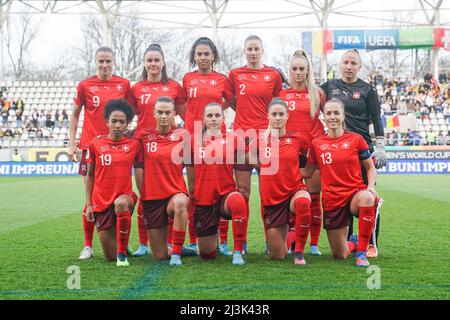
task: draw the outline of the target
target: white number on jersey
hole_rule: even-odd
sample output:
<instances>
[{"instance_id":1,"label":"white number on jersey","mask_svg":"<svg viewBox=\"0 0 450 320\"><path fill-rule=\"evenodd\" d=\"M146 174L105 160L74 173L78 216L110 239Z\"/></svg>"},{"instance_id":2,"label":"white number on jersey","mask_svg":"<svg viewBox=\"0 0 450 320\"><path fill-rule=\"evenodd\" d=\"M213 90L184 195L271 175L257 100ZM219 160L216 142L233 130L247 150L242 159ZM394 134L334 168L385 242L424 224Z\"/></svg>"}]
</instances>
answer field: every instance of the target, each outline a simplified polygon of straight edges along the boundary
<instances>
[{"instance_id":1,"label":"white number on jersey","mask_svg":"<svg viewBox=\"0 0 450 320\"><path fill-rule=\"evenodd\" d=\"M245 93L246 85L244 84L240 84L239 88L240 86L240 95L245 95Z\"/></svg>"},{"instance_id":2,"label":"white number on jersey","mask_svg":"<svg viewBox=\"0 0 450 320\"><path fill-rule=\"evenodd\" d=\"M266 147L265 150L265 156L266 158L270 158L271 156L271 147Z\"/></svg>"},{"instance_id":3,"label":"white number on jersey","mask_svg":"<svg viewBox=\"0 0 450 320\"><path fill-rule=\"evenodd\" d=\"M205 148L204 147L200 147L202 148L199 148L199 156L201 159L205 158L206 154Z\"/></svg>"},{"instance_id":4,"label":"white number on jersey","mask_svg":"<svg viewBox=\"0 0 450 320\"><path fill-rule=\"evenodd\" d=\"M100 155L100 157L102 165L103 166L107 166L111 165L112 159L111 154L104 154Z\"/></svg>"},{"instance_id":5,"label":"white number on jersey","mask_svg":"<svg viewBox=\"0 0 450 320\"><path fill-rule=\"evenodd\" d=\"M322 161L324 165L328 165L332 163L332 154L328 152L328 153L321 154Z\"/></svg>"},{"instance_id":6,"label":"white number on jersey","mask_svg":"<svg viewBox=\"0 0 450 320\"><path fill-rule=\"evenodd\" d=\"M100 103L100 97L98 96L93 96L93 103L94 107L99 107Z\"/></svg>"},{"instance_id":7,"label":"white number on jersey","mask_svg":"<svg viewBox=\"0 0 450 320\"><path fill-rule=\"evenodd\" d=\"M146 144L147 148L147 152L156 152L158 150L157 147L157 142L149 142Z\"/></svg>"},{"instance_id":8,"label":"white number on jersey","mask_svg":"<svg viewBox=\"0 0 450 320\"><path fill-rule=\"evenodd\" d=\"M294 101L290 101L288 102L289 108L289 110L292 111L296 109L296 102Z\"/></svg>"},{"instance_id":9,"label":"white number on jersey","mask_svg":"<svg viewBox=\"0 0 450 320\"><path fill-rule=\"evenodd\" d=\"M142 94L141 97L141 104L147 104L151 96L151 94Z\"/></svg>"},{"instance_id":10,"label":"white number on jersey","mask_svg":"<svg viewBox=\"0 0 450 320\"><path fill-rule=\"evenodd\" d=\"M189 91L189 97L192 98L196 98L197 94L197 87L193 88L190 88Z\"/></svg>"}]
</instances>

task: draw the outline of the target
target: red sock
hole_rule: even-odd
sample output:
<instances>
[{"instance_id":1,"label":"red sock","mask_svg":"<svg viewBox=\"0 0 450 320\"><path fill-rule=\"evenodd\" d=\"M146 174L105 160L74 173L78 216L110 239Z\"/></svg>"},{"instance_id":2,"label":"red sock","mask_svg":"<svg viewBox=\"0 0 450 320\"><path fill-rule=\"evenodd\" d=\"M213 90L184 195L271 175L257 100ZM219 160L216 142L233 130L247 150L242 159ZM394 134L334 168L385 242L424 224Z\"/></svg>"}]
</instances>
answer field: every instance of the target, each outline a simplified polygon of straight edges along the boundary
<instances>
[{"instance_id":1,"label":"red sock","mask_svg":"<svg viewBox=\"0 0 450 320\"><path fill-rule=\"evenodd\" d=\"M317 246L319 241L320 231L321 233L322 216L322 212L320 200L320 194L311 194L311 204L310 208L311 214L310 239L310 245L312 245Z\"/></svg>"},{"instance_id":2,"label":"red sock","mask_svg":"<svg viewBox=\"0 0 450 320\"><path fill-rule=\"evenodd\" d=\"M185 239L186 234L186 230L180 230L173 228L172 233L172 254L176 254L181 255L182 249Z\"/></svg>"},{"instance_id":3,"label":"red sock","mask_svg":"<svg viewBox=\"0 0 450 320\"><path fill-rule=\"evenodd\" d=\"M229 225L229 221L225 219L220 219L219 226L220 244L225 243L223 242L228 242L228 235Z\"/></svg>"},{"instance_id":4,"label":"red sock","mask_svg":"<svg viewBox=\"0 0 450 320\"><path fill-rule=\"evenodd\" d=\"M87 220L87 218L85 214L86 210L86 206L85 204L83 211L82 218L83 222L84 240L84 245L85 247L88 246L92 248L93 238L94 230L95 226L95 222L91 222Z\"/></svg>"},{"instance_id":5,"label":"red sock","mask_svg":"<svg viewBox=\"0 0 450 320\"><path fill-rule=\"evenodd\" d=\"M292 245L295 241L295 215L294 215L290 213L289 216L289 224L288 233L286 241L286 244L288 251Z\"/></svg>"},{"instance_id":6,"label":"red sock","mask_svg":"<svg viewBox=\"0 0 450 320\"><path fill-rule=\"evenodd\" d=\"M116 224L117 246L117 253L122 253L126 255L127 255L127 248L129 240L129 237L131 225L131 218L130 211L126 211L122 212L116 212L116 216L117 220Z\"/></svg>"},{"instance_id":7,"label":"red sock","mask_svg":"<svg viewBox=\"0 0 450 320\"><path fill-rule=\"evenodd\" d=\"M232 227L234 242L234 246L233 251L242 251L243 245L246 238L246 232L245 223L248 219L248 215L245 203L245 198L240 194L235 193L229 196L227 200L227 203L232 215Z\"/></svg>"},{"instance_id":8,"label":"red sock","mask_svg":"<svg viewBox=\"0 0 450 320\"><path fill-rule=\"evenodd\" d=\"M303 254L304 253L304 249L309 231L311 220L310 208L311 202L308 198L299 197L294 201L294 205L296 217L295 224L295 252L299 252Z\"/></svg>"},{"instance_id":9,"label":"red sock","mask_svg":"<svg viewBox=\"0 0 450 320\"><path fill-rule=\"evenodd\" d=\"M142 245L148 245L148 240L147 229L145 223L143 206L141 201L139 201L137 211L138 230L139 240L139 244Z\"/></svg>"},{"instance_id":10,"label":"red sock","mask_svg":"<svg viewBox=\"0 0 450 320\"><path fill-rule=\"evenodd\" d=\"M375 206L365 207L360 206L359 210L358 229L358 246L357 251L366 251L373 229L374 225L375 217Z\"/></svg>"},{"instance_id":11,"label":"red sock","mask_svg":"<svg viewBox=\"0 0 450 320\"><path fill-rule=\"evenodd\" d=\"M347 241L348 249L350 253L354 252L357 248L357 245L353 242Z\"/></svg>"},{"instance_id":12,"label":"red sock","mask_svg":"<svg viewBox=\"0 0 450 320\"><path fill-rule=\"evenodd\" d=\"M194 204L190 203L188 211L188 220L189 238L189 242L190 244L198 242L197 241L197 239L195 227L195 221L194 216L195 208Z\"/></svg>"},{"instance_id":13,"label":"red sock","mask_svg":"<svg viewBox=\"0 0 450 320\"><path fill-rule=\"evenodd\" d=\"M244 197L245 204L247 212L247 218L244 222L244 242L247 242L248 227L249 219L250 210L249 207L249 198L246 198Z\"/></svg>"},{"instance_id":14,"label":"red sock","mask_svg":"<svg viewBox=\"0 0 450 320\"><path fill-rule=\"evenodd\" d=\"M172 244L173 238L173 230L174 218L170 217L168 219L168 225L167 242L170 244Z\"/></svg>"}]
</instances>

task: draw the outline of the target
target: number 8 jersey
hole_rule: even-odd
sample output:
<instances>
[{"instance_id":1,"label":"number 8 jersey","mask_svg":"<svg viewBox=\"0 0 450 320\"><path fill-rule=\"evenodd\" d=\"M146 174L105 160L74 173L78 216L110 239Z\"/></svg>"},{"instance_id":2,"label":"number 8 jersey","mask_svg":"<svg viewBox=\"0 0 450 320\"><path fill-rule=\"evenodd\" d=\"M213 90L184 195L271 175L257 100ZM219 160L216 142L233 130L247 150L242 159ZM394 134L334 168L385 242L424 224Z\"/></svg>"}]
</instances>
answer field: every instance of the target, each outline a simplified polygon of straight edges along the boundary
<instances>
[{"instance_id":1,"label":"number 8 jersey","mask_svg":"<svg viewBox=\"0 0 450 320\"><path fill-rule=\"evenodd\" d=\"M132 194L132 168L134 163L138 163L140 156L140 145L139 141L125 137L118 141L113 141L107 136L100 136L93 139L89 145L89 155L87 162L95 165L94 181L94 185L92 193L92 206L94 212L100 212L105 210L113 204L116 198L123 194Z\"/></svg>"},{"instance_id":2,"label":"number 8 jersey","mask_svg":"<svg viewBox=\"0 0 450 320\"><path fill-rule=\"evenodd\" d=\"M105 123L104 116L104 108L109 101L115 99L122 99L129 100L130 90L130 85L127 79L116 76L113 75L111 79L107 81L102 80L95 75L80 82L77 87L77 94L74 100L74 104L80 107L84 107L84 119L82 132L79 147L82 150L87 150L90 142L95 137L101 135L107 135L109 131Z\"/></svg>"},{"instance_id":3,"label":"number 8 jersey","mask_svg":"<svg viewBox=\"0 0 450 320\"><path fill-rule=\"evenodd\" d=\"M358 134L346 131L344 134L337 138L332 138L327 135L322 136L313 140L309 153L308 162L317 165L321 173L322 193L322 203L325 211L331 211L346 205L354 193L367 188L362 179L360 160L365 160L371 157L368 146L363 137Z\"/></svg>"}]
</instances>

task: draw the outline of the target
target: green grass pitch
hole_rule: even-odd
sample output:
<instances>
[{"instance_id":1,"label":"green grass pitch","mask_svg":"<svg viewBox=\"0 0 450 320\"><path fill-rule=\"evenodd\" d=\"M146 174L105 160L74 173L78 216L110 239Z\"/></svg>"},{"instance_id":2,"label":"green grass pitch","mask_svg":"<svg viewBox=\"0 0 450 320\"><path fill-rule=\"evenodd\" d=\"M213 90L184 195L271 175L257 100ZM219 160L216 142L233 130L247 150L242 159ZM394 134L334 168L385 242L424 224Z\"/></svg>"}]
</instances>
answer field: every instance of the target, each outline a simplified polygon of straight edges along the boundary
<instances>
[{"instance_id":1,"label":"green grass pitch","mask_svg":"<svg viewBox=\"0 0 450 320\"><path fill-rule=\"evenodd\" d=\"M381 219L380 256L370 262L377 267L369 274L366 269L355 267L353 256L345 261L334 261L330 255L326 234L323 230L320 241L321 257L306 256L308 265L304 267L293 266L292 257L282 262L271 261L264 254L263 232L260 215L257 179L253 180L249 234L249 254L245 256L246 265L242 267L232 266L231 258L220 256L214 261L203 261L197 257L184 257L182 267L170 267L167 262L154 262L150 256L130 259L131 266L127 268L117 268L114 263L105 263L96 235L94 239L95 258L85 261L77 260L83 244L81 210L84 194L80 177L0 178L2 205L0 231L0 299L259 299L450 299L450 255L449 251L450 227L450 177L445 175L421 176L384 175L378 177L378 191L385 200ZM67 271L70 266L78 266L80 271L80 289L71 290L66 287L70 275ZM138 240L135 215L133 215L133 227L130 243L132 248L137 248ZM369 289L367 283L373 283L375 275L380 282L380 289Z\"/></svg>"}]
</instances>

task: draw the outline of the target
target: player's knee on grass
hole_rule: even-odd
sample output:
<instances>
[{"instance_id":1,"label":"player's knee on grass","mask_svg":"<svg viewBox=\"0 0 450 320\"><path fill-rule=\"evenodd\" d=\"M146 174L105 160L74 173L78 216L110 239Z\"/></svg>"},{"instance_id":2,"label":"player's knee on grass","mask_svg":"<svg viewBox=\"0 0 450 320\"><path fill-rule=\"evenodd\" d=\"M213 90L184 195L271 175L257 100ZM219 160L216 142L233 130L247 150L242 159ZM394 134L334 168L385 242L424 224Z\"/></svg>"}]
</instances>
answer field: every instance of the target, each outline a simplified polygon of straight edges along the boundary
<instances>
[{"instance_id":1,"label":"player's knee on grass","mask_svg":"<svg viewBox=\"0 0 450 320\"><path fill-rule=\"evenodd\" d=\"M212 260L216 258L217 254L217 250L214 250L214 251L207 253L200 251L200 257L203 259L208 260Z\"/></svg>"}]
</instances>

